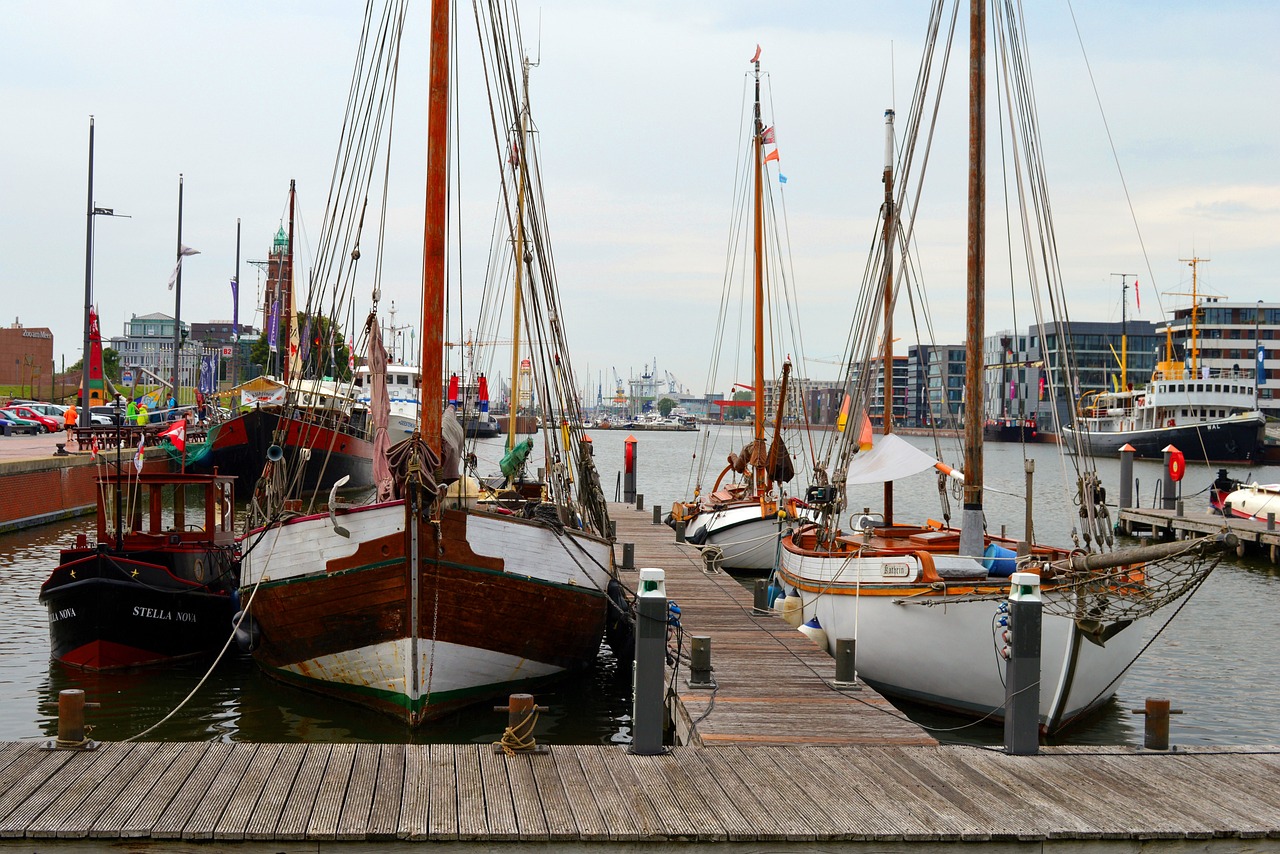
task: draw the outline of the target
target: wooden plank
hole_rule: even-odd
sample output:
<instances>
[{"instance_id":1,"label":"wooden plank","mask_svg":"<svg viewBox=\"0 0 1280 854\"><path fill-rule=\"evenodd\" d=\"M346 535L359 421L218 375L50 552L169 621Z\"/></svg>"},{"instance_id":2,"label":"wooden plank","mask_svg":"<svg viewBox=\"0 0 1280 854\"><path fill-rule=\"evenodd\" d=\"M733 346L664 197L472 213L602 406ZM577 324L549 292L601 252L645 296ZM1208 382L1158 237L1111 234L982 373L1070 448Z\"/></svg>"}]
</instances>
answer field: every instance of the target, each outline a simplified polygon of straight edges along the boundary
<instances>
[{"instance_id":1,"label":"wooden plank","mask_svg":"<svg viewBox=\"0 0 1280 854\"><path fill-rule=\"evenodd\" d=\"M551 754L535 757L524 757L528 764L530 777L535 790L533 796L541 806L545 820L547 837L553 840L576 840L582 837L570 799L568 787L561 778L557 757L561 754L569 754L575 749L570 746L556 746L551 748ZM583 781L580 775L575 781L580 792Z\"/></svg>"},{"instance_id":2,"label":"wooden plank","mask_svg":"<svg viewBox=\"0 0 1280 854\"><path fill-rule=\"evenodd\" d=\"M696 759L704 764L719 790L754 827L754 839L758 841L779 841L791 839L787 829L799 824L799 818L788 805L773 797L773 789L758 790L748 785L734 766L734 758L740 755L735 748L710 748L694 752Z\"/></svg>"},{"instance_id":3,"label":"wooden plank","mask_svg":"<svg viewBox=\"0 0 1280 854\"><path fill-rule=\"evenodd\" d=\"M457 784L457 807L458 839L471 840L487 838L491 830L486 817L486 799L483 784L478 748L470 745L452 745Z\"/></svg>"},{"instance_id":4,"label":"wooden plank","mask_svg":"<svg viewBox=\"0 0 1280 854\"><path fill-rule=\"evenodd\" d=\"M545 812L546 805L536 782L532 765L536 764L554 768L550 755L518 755L513 757L489 753L496 759L505 764L511 792L515 818L521 840L545 840L550 838L549 827L550 820ZM563 814L556 818L562 820Z\"/></svg>"},{"instance_id":5,"label":"wooden plank","mask_svg":"<svg viewBox=\"0 0 1280 854\"><path fill-rule=\"evenodd\" d=\"M539 781L539 789L543 788L543 779L545 774L546 790L560 792L571 812L576 831L574 838L589 841L610 840L610 829L597 802L580 761L581 747L559 746L552 750L555 779L551 778L544 765L535 765L535 775ZM555 839L555 827L551 825L549 808L549 831Z\"/></svg>"},{"instance_id":6,"label":"wooden plank","mask_svg":"<svg viewBox=\"0 0 1280 854\"><path fill-rule=\"evenodd\" d=\"M733 765L744 781L751 787L759 791L773 791L776 802L786 805L797 821L788 829L788 835L795 840L815 840L830 835L836 829L824 810L801 784L805 773L802 766L789 760L791 749L768 746L736 748L738 758Z\"/></svg>"},{"instance_id":7,"label":"wooden plank","mask_svg":"<svg viewBox=\"0 0 1280 854\"><path fill-rule=\"evenodd\" d=\"M402 749L402 761L401 765L402 783L388 791L384 791L384 785L380 780L379 797L398 793L398 800L394 808L388 807L388 814L394 809L398 816L391 831L397 838L418 841L430 838L430 811L433 782L430 747L422 745L404 745ZM387 770L385 757L380 770ZM378 819L373 824L381 824Z\"/></svg>"},{"instance_id":8,"label":"wooden plank","mask_svg":"<svg viewBox=\"0 0 1280 854\"><path fill-rule=\"evenodd\" d=\"M413 778L406 780L406 744L385 744L379 746L376 776L372 783L372 799L370 804L367 834L368 839L387 840L396 838L399 827L402 801L409 792L423 785L429 786L429 779Z\"/></svg>"},{"instance_id":9,"label":"wooden plank","mask_svg":"<svg viewBox=\"0 0 1280 854\"><path fill-rule=\"evenodd\" d=\"M18 810L32 793L42 791L47 783L74 758L79 765L86 763L85 755L67 751L46 751L33 744L10 764L5 787L0 795L0 828L5 825L14 811ZM0 830L0 836L20 835L26 823L18 820L11 831Z\"/></svg>"},{"instance_id":10,"label":"wooden plank","mask_svg":"<svg viewBox=\"0 0 1280 854\"><path fill-rule=\"evenodd\" d=\"M649 837L656 828L656 818L651 818L652 806L644 799L645 810L638 814L631 801L634 796L634 789L624 792L620 790L606 759L606 748L592 745L579 747L577 755L589 788L609 830L608 836L609 840L618 840ZM610 759L626 748L608 748L608 755Z\"/></svg>"},{"instance_id":11,"label":"wooden plank","mask_svg":"<svg viewBox=\"0 0 1280 854\"><path fill-rule=\"evenodd\" d=\"M318 791L322 782L332 745L324 744L312 744L307 746L295 777L292 788L277 822L276 830L271 839L298 840L305 839Z\"/></svg>"},{"instance_id":12,"label":"wooden plank","mask_svg":"<svg viewBox=\"0 0 1280 854\"><path fill-rule=\"evenodd\" d=\"M76 805L130 753L130 745L108 744L95 751L74 754L68 759L58 757L55 763L56 771L49 776L16 807L0 824L0 836L22 835L33 822L49 807L64 798Z\"/></svg>"},{"instance_id":13,"label":"wooden plank","mask_svg":"<svg viewBox=\"0 0 1280 854\"><path fill-rule=\"evenodd\" d=\"M350 778L337 820L336 838L345 840L364 839L368 834L375 787L378 781L378 769L380 761L380 745L357 744L355 750Z\"/></svg>"},{"instance_id":14,"label":"wooden plank","mask_svg":"<svg viewBox=\"0 0 1280 854\"><path fill-rule=\"evenodd\" d=\"M180 839L184 828L200 800L209 789L221 768L232 754L233 744L211 743L206 745L196 765L183 777L171 777L167 774L162 786L158 791L175 793L161 813L153 816L147 811L139 810L129 822L130 827L136 826L135 822L143 821L147 822L147 835L159 839Z\"/></svg>"},{"instance_id":15,"label":"wooden plank","mask_svg":"<svg viewBox=\"0 0 1280 854\"><path fill-rule=\"evenodd\" d=\"M685 804L680 803L667 783L659 765L670 761L670 756L640 756L628 753L620 753L613 756L615 778L623 790L634 785L635 790L651 803L654 813L654 821L660 835L669 838L708 840L721 840L727 837L724 828L703 810L696 818L685 811ZM627 775L628 770L636 779L633 785ZM698 819L705 819L708 824L700 825Z\"/></svg>"},{"instance_id":16,"label":"wooden plank","mask_svg":"<svg viewBox=\"0 0 1280 854\"><path fill-rule=\"evenodd\" d=\"M164 808L175 790L156 791L156 787L165 774L175 767L188 772L196 763L199 752L188 749L183 743L159 743L156 750L144 765L112 800L107 809L100 814L89 829L89 835L93 837L112 837L123 836L126 823L142 804L160 802L159 807Z\"/></svg>"},{"instance_id":17,"label":"wooden plank","mask_svg":"<svg viewBox=\"0 0 1280 854\"><path fill-rule=\"evenodd\" d=\"M336 839L338 821L350 780L356 753L356 744L332 744L330 748L330 754L316 793L313 810L307 825L306 839Z\"/></svg>"},{"instance_id":18,"label":"wooden plank","mask_svg":"<svg viewBox=\"0 0 1280 854\"><path fill-rule=\"evenodd\" d=\"M470 746L478 760L487 826L486 837L499 840L513 840L521 838L505 756L493 752L491 744Z\"/></svg>"},{"instance_id":19,"label":"wooden plank","mask_svg":"<svg viewBox=\"0 0 1280 854\"><path fill-rule=\"evenodd\" d=\"M276 838L276 828L293 789L295 780L307 749L306 745L298 744L282 745L276 760L263 784L260 796L248 818L243 829L243 838L251 840Z\"/></svg>"},{"instance_id":20,"label":"wooden plank","mask_svg":"<svg viewBox=\"0 0 1280 854\"><path fill-rule=\"evenodd\" d=\"M240 785L247 769L258 749L259 745L248 743L231 744L231 752L211 783L197 800L181 834L184 839L203 840L213 839L214 831L228 804Z\"/></svg>"},{"instance_id":21,"label":"wooden plank","mask_svg":"<svg viewBox=\"0 0 1280 854\"><path fill-rule=\"evenodd\" d=\"M265 792L265 788L273 769L278 765L283 744L262 744L254 754L230 797L222 814L214 826L212 835L221 840L242 840L246 838L247 827Z\"/></svg>"},{"instance_id":22,"label":"wooden plank","mask_svg":"<svg viewBox=\"0 0 1280 854\"><path fill-rule=\"evenodd\" d=\"M686 811L711 816L710 824L717 824L724 828L726 836L730 841L745 841L757 839L758 832L754 818L748 819L735 802L723 789L720 782L701 758L703 751L686 748L674 748L669 763L660 763L659 767L667 778L667 782L678 801L686 805ZM693 810L690 805L697 805Z\"/></svg>"},{"instance_id":23,"label":"wooden plank","mask_svg":"<svg viewBox=\"0 0 1280 854\"><path fill-rule=\"evenodd\" d=\"M97 818L108 809L116 798L152 757L159 747L158 743L132 745L120 762L109 770L104 768L101 777L95 780L94 775L84 774L28 827L27 836L84 837Z\"/></svg>"},{"instance_id":24,"label":"wooden plank","mask_svg":"<svg viewBox=\"0 0 1280 854\"><path fill-rule=\"evenodd\" d=\"M433 745L430 749L429 759L430 789L429 796L428 831L432 838L450 840L458 839L460 835L460 780L456 775L456 759L452 745Z\"/></svg>"}]
</instances>

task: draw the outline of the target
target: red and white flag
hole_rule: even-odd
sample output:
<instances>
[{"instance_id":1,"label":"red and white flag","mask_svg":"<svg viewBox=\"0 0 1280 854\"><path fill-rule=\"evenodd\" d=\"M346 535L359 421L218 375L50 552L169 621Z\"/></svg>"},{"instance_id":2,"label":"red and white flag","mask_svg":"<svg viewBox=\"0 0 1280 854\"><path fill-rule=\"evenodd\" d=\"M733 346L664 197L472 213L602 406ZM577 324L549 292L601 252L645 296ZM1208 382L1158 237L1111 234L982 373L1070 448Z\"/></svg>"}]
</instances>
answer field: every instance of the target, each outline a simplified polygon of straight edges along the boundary
<instances>
[{"instance_id":1,"label":"red and white flag","mask_svg":"<svg viewBox=\"0 0 1280 854\"><path fill-rule=\"evenodd\" d=\"M1135 279L1134 287L1135 293L1135 298L1138 310L1141 308L1140 303L1140 295L1138 287L1138 281L1139 280Z\"/></svg>"},{"instance_id":2,"label":"red and white flag","mask_svg":"<svg viewBox=\"0 0 1280 854\"><path fill-rule=\"evenodd\" d=\"M156 435L158 439L167 438L176 449L181 452L185 450L185 431L186 423L185 419L178 419L169 427Z\"/></svg>"}]
</instances>

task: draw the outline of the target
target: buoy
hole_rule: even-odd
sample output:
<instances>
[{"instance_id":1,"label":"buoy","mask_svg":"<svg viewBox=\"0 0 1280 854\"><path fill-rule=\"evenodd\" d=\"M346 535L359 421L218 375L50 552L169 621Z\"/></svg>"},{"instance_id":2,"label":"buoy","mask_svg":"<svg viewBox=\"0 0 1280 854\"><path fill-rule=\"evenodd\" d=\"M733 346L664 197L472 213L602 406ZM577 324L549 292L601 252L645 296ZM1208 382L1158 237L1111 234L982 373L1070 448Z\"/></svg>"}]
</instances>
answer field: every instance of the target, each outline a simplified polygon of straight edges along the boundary
<instances>
[{"instance_id":1,"label":"buoy","mask_svg":"<svg viewBox=\"0 0 1280 854\"><path fill-rule=\"evenodd\" d=\"M808 637L824 651L828 651L828 646L827 635L825 631L821 626L816 616L815 616L799 627L799 631Z\"/></svg>"},{"instance_id":2,"label":"buoy","mask_svg":"<svg viewBox=\"0 0 1280 854\"><path fill-rule=\"evenodd\" d=\"M479 495L479 484L477 480L469 475L463 477L449 485L446 492L446 505L452 507L460 507L470 510L475 508Z\"/></svg>"},{"instance_id":3,"label":"buoy","mask_svg":"<svg viewBox=\"0 0 1280 854\"><path fill-rule=\"evenodd\" d=\"M786 622L795 628L799 628L804 621L802 601L797 590L788 595L777 600L782 603L779 607L780 612Z\"/></svg>"},{"instance_id":4,"label":"buoy","mask_svg":"<svg viewBox=\"0 0 1280 854\"><path fill-rule=\"evenodd\" d=\"M234 633L236 643L240 650L246 653L251 653L256 649L260 641L260 631L255 619L250 615L245 615L241 612L237 612L232 619L232 623L235 628Z\"/></svg>"}]
</instances>

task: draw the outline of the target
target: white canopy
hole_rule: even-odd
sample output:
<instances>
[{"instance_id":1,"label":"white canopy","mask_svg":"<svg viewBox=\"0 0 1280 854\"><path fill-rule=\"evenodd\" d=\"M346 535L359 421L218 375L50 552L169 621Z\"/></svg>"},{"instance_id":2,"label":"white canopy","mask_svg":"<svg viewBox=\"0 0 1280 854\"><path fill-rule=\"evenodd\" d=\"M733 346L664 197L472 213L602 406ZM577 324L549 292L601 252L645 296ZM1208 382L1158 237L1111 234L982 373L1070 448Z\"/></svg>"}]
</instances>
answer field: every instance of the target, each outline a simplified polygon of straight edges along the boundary
<instances>
[{"instance_id":1,"label":"white canopy","mask_svg":"<svg viewBox=\"0 0 1280 854\"><path fill-rule=\"evenodd\" d=\"M871 484L900 479L932 469L937 462L932 456L916 448L895 434L876 437L871 450L857 454L849 465L846 483L851 484Z\"/></svg>"}]
</instances>

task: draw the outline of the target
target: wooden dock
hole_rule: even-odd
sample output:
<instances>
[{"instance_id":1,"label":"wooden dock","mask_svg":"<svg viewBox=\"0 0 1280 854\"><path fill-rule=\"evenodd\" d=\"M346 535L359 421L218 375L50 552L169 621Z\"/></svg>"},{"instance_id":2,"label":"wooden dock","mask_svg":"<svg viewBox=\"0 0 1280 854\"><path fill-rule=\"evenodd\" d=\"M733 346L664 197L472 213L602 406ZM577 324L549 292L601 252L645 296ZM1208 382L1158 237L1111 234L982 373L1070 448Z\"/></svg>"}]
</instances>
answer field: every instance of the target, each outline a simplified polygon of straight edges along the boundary
<instances>
[{"instance_id":1,"label":"wooden dock","mask_svg":"<svg viewBox=\"0 0 1280 854\"><path fill-rule=\"evenodd\" d=\"M1130 535L1147 534L1164 539L1185 539L1191 537L1217 534L1228 530L1238 538L1237 556L1255 555L1267 557L1273 565L1280 562L1280 526L1269 529L1264 521L1235 518L1229 519L1205 511L1181 512L1177 509L1128 508L1119 510L1117 515L1118 525L1122 532Z\"/></svg>"},{"instance_id":2,"label":"wooden dock","mask_svg":"<svg viewBox=\"0 0 1280 854\"><path fill-rule=\"evenodd\" d=\"M715 690L687 687L687 667L677 674L670 710L680 744L936 744L934 739L900 713L883 697L863 684L856 691L835 688L835 660L777 615L753 613L753 593L723 571L708 571L697 548L676 542L672 528L653 522L653 512L614 503L609 512L617 525L617 542L635 545L636 566L664 568L668 598L679 605L686 639L693 635L710 637ZM634 575L623 572L623 581L634 587Z\"/></svg>"},{"instance_id":3,"label":"wooden dock","mask_svg":"<svg viewBox=\"0 0 1280 854\"><path fill-rule=\"evenodd\" d=\"M778 617L752 614L750 592L723 573L706 572L695 548L677 544L670 529L653 523L653 513L615 505L619 542L635 544L636 564L666 569L668 596L679 604L684 632L711 637L715 692L688 688L680 672L672 703L680 743L662 756L635 756L625 746L552 745L546 754L506 756L489 745L178 743L111 743L89 751L47 749L37 741L0 743L0 852L228 850L253 854L276 852L400 852L432 842L436 851L546 852L635 849L661 853L694 842L720 851L884 852L955 850L992 852L1179 851L1280 851L1280 747L1196 748L1157 752L1128 747L1044 748L1037 756L1007 756L1001 749L938 744L869 689L836 691L832 659Z\"/></svg>"}]
</instances>

